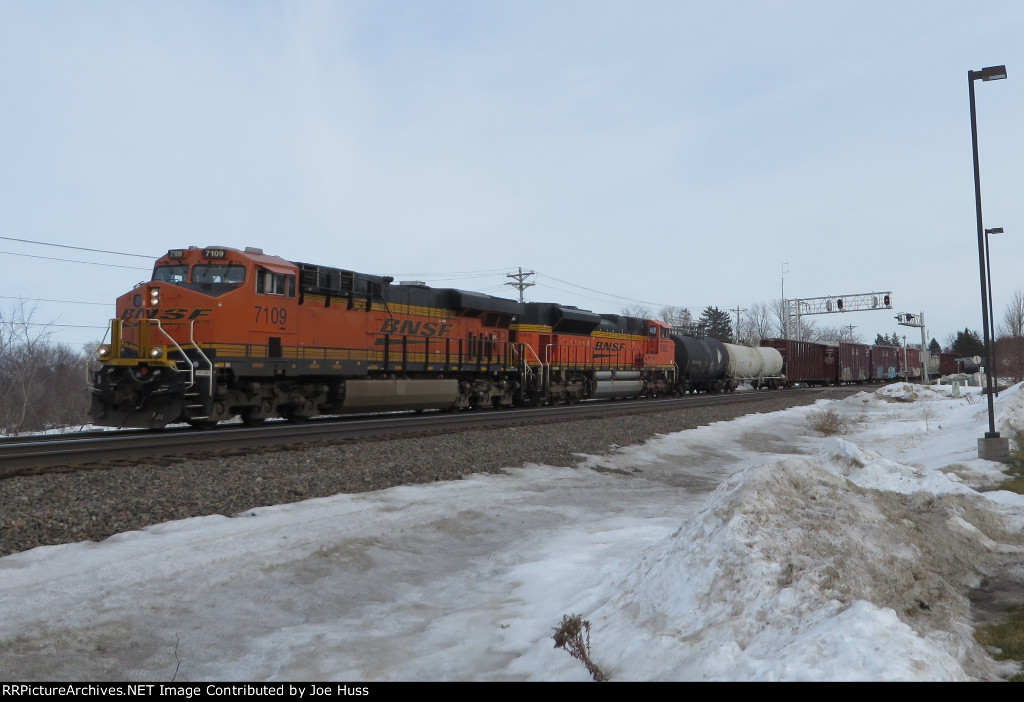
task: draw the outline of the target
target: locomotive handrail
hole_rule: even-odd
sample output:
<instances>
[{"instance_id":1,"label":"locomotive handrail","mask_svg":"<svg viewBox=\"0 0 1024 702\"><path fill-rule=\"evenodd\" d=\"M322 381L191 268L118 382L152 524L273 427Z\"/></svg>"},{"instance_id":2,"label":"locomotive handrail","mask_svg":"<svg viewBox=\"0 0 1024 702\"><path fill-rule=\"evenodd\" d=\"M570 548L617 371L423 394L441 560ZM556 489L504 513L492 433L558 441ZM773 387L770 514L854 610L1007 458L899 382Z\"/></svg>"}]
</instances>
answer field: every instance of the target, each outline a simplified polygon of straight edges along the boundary
<instances>
[{"instance_id":1,"label":"locomotive handrail","mask_svg":"<svg viewBox=\"0 0 1024 702\"><path fill-rule=\"evenodd\" d=\"M530 365L525 354L521 354L520 350L516 347L521 347L529 350L536 360L538 365L541 369L542 384L546 395L547 365L541 360L536 352L531 345L524 342L520 342L511 345L513 353L519 356L522 366L524 377L528 380L532 381L533 377L538 373Z\"/></svg>"},{"instance_id":2,"label":"locomotive handrail","mask_svg":"<svg viewBox=\"0 0 1024 702\"><path fill-rule=\"evenodd\" d=\"M185 388L191 388L195 382L194 366L189 361L186 353L173 337L170 336L162 327L161 321L157 319L152 320L142 320L155 323L157 328L170 342L177 350L181 354L183 359L188 363L189 380ZM175 364L175 367L180 373L182 369ZM190 329L190 337L192 333Z\"/></svg>"},{"instance_id":3,"label":"locomotive handrail","mask_svg":"<svg viewBox=\"0 0 1024 702\"><path fill-rule=\"evenodd\" d=\"M211 399L213 395L213 366L212 362L209 358L203 351L194 338L194 329L195 321L194 319L190 321L190 342L200 356L205 361L210 373L210 377L209 388Z\"/></svg>"}]
</instances>

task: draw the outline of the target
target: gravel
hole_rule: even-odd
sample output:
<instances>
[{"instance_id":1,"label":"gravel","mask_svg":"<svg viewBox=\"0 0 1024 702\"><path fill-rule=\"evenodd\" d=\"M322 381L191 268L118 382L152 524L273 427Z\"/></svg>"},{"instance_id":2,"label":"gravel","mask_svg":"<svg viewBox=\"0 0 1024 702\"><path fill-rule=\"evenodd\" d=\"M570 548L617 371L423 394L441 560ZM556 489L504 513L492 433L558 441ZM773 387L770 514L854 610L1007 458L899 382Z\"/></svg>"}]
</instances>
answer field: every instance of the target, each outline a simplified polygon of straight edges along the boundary
<instances>
[{"instance_id":1,"label":"gravel","mask_svg":"<svg viewBox=\"0 0 1024 702\"><path fill-rule=\"evenodd\" d=\"M716 408L697 408L580 420L389 439L372 439L258 453L228 453L16 478L0 481L0 557L44 545L102 540L114 534L172 520L215 514L234 515L255 507L294 502L337 494L378 490L397 485L453 480L474 472L501 473L527 463L572 467L582 454L606 454L616 446L638 444L655 435L676 432L750 413L741 405ZM779 393L777 398L758 406L759 411L770 412L832 396L827 388L820 393Z\"/></svg>"}]
</instances>

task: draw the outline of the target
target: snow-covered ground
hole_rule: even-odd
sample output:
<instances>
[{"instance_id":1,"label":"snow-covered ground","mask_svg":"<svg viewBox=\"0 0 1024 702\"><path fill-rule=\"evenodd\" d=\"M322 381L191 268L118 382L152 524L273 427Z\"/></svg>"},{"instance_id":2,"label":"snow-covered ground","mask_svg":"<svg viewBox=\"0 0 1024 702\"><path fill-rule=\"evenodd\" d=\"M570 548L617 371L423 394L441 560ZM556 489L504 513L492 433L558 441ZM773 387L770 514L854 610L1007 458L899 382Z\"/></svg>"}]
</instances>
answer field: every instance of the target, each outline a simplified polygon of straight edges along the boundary
<instances>
[{"instance_id":1,"label":"snow-covered ground","mask_svg":"<svg viewBox=\"0 0 1024 702\"><path fill-rule=\"evenodd\" d=\"M612 681L985 680L1012 673L1017 665L995 662L974 641L967 591L994 577L1020 578L1024 497L995 489L1005 466L978 459L977 439L987 430L987 407L975 388L898 384L850 397L685 431L586 459L574 469L529 464L502 475L473 474L461 481L395 488L167 523L93 542L40 548L0 558L0 677L6 680L143 681L584 681L592 678L582 663L554 645L553 632L566 614L590 621L591 658ZM1018 385L996 398L996 417L1005 436L1024 425L1024 393ZM826 437L811 427L828 410L839 416L846 433Z\"/></svg>"}]
</instances>

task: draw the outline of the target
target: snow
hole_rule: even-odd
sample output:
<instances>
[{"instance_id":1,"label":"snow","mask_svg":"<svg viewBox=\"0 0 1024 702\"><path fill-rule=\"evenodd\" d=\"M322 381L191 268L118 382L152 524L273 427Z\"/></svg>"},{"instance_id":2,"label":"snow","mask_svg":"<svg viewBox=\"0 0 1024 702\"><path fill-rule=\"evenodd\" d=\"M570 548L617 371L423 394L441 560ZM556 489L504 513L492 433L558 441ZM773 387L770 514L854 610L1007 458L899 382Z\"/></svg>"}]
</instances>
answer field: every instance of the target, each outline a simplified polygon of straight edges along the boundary
<instances>
[{"instance_id":1,"label":"snow","mask_svg":"<svg viewBox=\"0 0 1024 702\"><path fill-rule=\"evenodd\" d=\"M590 658L613 681L995 681L1018 670L1015 663L997 662L976 643L968 592L990 577L1020 577L1024 497L998 488L1005 466L978 458L977 440L987 429L987 406L977 389L903 384L659 437L600 456L582 456L577 467L511 466L506 475L472 474L464 480L332 497L171 522L93 542L43 547L0 558L0 677L14 681L590 681L584 663L554 646L553 633L566 614L590 622ZM1017 385L995 399L996 426L1007 437L1024 424L1024 391ZM844 433L826 437L811 428L815 417L828 410L841 416Z\"/></svg>"}]
</instances>

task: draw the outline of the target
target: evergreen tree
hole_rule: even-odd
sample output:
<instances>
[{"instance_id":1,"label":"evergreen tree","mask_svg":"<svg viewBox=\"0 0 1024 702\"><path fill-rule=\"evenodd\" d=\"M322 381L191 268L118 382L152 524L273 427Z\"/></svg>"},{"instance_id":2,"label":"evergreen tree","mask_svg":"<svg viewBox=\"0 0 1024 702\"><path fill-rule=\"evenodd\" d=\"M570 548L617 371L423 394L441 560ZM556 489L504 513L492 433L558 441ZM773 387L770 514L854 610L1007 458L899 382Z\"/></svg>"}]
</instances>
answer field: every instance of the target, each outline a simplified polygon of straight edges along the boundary
<instances>
[{"instance_id":1,"label":"evergreen tree","mask_svg":"<svg viewBox=\"0 0 1024 702\"><path fill-rule=\"evenodd\" d=\"M941 347L938 341L933 337L928 346L928 349L931 354L941 354Z\"/></svg>"},{"instance_id":2,"label":"evergreen tree","mask_svg":"<svg viewBox=\"0 0 1024 702\"><path fill-rule=\"evenodd\" d=\"M951 348L952 352L956 353L960 357L968 358L976 356L984 356L985 352L984 343L980 338L977 333L966 327L962 332L958 332Z\"/></svg>"},{"instance_id":3,"label":"evergreen tree","mask_svg":"<svg viewBox=\"0 0 1024 702\"><path fill-rule=\"evenodd\" d=\"M702 313L699 321L706 326L707 331L706 336L728 343L733 343L733 336L731 320L729 313L718 309L717 307L709 306Z\"/></svg>"}]
</instances>

